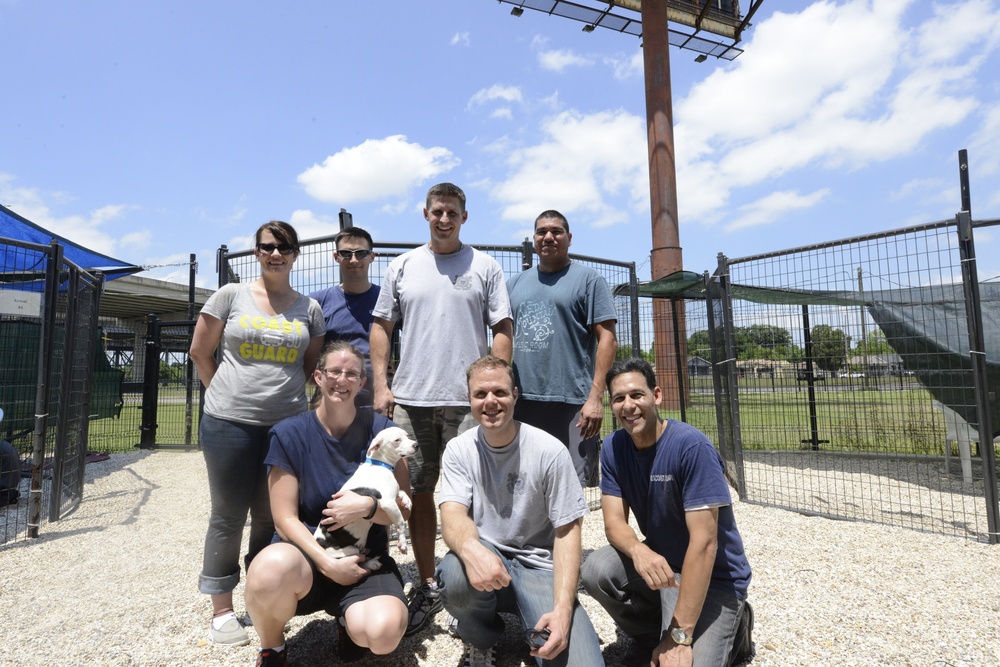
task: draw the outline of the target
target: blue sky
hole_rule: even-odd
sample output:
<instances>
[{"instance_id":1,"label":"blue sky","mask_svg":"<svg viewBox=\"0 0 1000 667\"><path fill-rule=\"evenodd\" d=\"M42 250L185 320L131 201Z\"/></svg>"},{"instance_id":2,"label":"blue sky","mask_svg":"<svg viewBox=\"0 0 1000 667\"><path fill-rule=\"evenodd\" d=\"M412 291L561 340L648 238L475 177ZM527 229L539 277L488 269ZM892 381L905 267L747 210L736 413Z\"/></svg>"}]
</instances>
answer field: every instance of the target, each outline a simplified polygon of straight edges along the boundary
<instances>
[{"instance_id":1,"label":"blue sky","mask_svg":"<svg viewBox=\"0 0 1000 667\"><path fill-rule=\"evenodd\" d=\"M529 234L536 213L551 207L564 211L573 226L573 252L638 263L640 278L649 278L650 233L642 57L639 39L528 11L518 18L495 0L241 2L0 0L4 102L0 106L0 202L54 232L127 262L155 266L179 263L198 253L200 286L214 286L214 251L222 244L245 249L256 226L269 219L290 220L305 239L337 232L337 212L344 207L380 241L423 242L428 234L420 209L427 186L447 179L466 189L470 216L462 240L479 244L514 244ZM805 2L765 0L740 46L746 51L734 61L694 62L694 52L671 49L681 240L685 269L714 270L717 252L737 257L953 217L959 206L957 150L970 150L974 217L1000 218L1000 1L912 2L897 0ZM141 274L187 282L187 268L166 266ZM997 258L993 238L977 234L978 256ZM1000 259L979 263L980 278L1000 275Z\"/></svg>"}]
</instances>

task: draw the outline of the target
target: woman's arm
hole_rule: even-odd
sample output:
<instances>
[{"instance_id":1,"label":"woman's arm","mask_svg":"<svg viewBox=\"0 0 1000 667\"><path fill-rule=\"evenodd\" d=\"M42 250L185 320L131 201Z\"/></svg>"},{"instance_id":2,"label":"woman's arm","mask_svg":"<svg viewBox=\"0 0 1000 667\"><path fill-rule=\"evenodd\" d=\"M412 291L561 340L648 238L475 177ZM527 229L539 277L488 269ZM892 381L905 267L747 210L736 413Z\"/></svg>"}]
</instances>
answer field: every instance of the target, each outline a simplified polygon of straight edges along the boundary
<instances>
[{"instance_id":1,"label":"woman's arm","mask_svg":"<svg viewBox=\"0 0 1000 667\"><path fill-rule=\"evenodd\" d=\"M199 316L192 339L189 354L195 365L200 379L203 385L208 388L218 368L218 364L215 358L215 352L221 341L225 324L222 320L203 312Z\"/></svg>"},{"instance_id":2,"label":"woman's arm","mask_svg":"<svg viewBox=\"0 0 1000 667\"><path fill-rule=\"evenodd\" d=\"M365 559L360 556L350 556L343 558L330 558L319 544L313 535L298 516L298 480L295 475L273 465L268 478L272 515L277 532L286 541L297 545L323 575L342 585L353 585L368 573L358 564Z\"/></svg>"}]
</instances>

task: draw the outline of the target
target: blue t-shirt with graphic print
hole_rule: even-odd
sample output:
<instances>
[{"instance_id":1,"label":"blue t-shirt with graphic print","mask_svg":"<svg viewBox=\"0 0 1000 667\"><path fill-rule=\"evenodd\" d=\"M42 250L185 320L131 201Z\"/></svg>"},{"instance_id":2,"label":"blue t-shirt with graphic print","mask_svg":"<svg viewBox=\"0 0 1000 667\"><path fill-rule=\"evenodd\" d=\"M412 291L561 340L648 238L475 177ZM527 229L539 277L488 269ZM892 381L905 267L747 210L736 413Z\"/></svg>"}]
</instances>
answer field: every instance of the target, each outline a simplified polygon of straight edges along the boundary
<instances>
[{"instance_id":1,"label":"blue t-shirt with graphic print","mask_svg":"<svg viewBox=\"0 0 1000 667\"><path fill-rule=\"evenodd\" d=\"M705 435L693 426L674 420L668 420L667 428L655 444L644 450L637 450L629 434L621 429L605 438L601 452L601 491L605 494L621 498L628 504L649 547L666 559L672 569L680 573L690 538L685 519L686 509L718 505L718 548L710 586L745 598L752 574L735 520L721 456Z\"/></svg>"}]
</instances>

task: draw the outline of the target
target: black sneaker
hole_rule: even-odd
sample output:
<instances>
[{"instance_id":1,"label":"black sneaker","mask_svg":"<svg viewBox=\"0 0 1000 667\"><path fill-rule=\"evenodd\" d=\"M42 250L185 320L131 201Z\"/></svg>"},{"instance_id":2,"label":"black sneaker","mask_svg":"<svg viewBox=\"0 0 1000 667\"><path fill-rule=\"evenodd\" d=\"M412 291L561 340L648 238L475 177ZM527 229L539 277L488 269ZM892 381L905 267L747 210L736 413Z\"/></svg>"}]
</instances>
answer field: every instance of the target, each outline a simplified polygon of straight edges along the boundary
<instances>
[{"instance_id":1,"label":"black sneaker","mask_svg":"<svg viewBox=\"0 0 1000 667\"><path fill-rule=\"evenodd\" d=\"M274 649L262 649L258 655L256 667L287 667L287 650L277 651Z\"/></svg>"},{"instance_id":2,"label":"black sneaker","mask_svg":"<svg viewBox=\"0 0 1000 667\"><path fill-rule=\"evenodd\" d=\"M647 667L651 662L653 652L659 643L657 637L644 637L642 638L633 638L631 643L624 656L622 663L623 667Z\"/></svg>"},{"instance_id":3,"label":"black sneaker","mask_svg":"<svg viewBox=\"0 0 1000 667\"><path fill-rule=\"evenodd\" d=\"M409 615L407 631L403 635L408 637L421 631L434 616L444 608L441 600L439 591L436 584L425 583L414 588L408 602L408 609Z\"/></svg>"}]
</instances>

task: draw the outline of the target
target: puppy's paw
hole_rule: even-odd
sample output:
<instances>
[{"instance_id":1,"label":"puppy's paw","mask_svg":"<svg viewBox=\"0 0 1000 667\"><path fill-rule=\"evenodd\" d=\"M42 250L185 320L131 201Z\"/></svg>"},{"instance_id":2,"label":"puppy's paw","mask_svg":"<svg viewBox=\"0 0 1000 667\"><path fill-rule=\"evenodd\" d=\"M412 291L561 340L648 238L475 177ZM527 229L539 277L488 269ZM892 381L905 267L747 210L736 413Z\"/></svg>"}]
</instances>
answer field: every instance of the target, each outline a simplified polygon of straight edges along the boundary
<instances>
[{"instance_id":1,"label":"puppy's paw","mask_svg":"<svg viewBox=\"0 0 1000 667\"><path fill-rule=\"evenodd\" d=\"M382 568L382 562L377 558L366 560L362 567L362 568L370 572L375 572Z\"/></svg>"},{"instance_id":2,"label":"puppy's paw","mask_svg":"<svg viewBox=\"0 0 1000 667\"><path fill-rule=\"evenodd\" d=\"M404 492L400 491L398 495L399 500L401 505L404 510L408 510L412 509L412 503L408 495Z\"/></svg>"}]
</instances>

